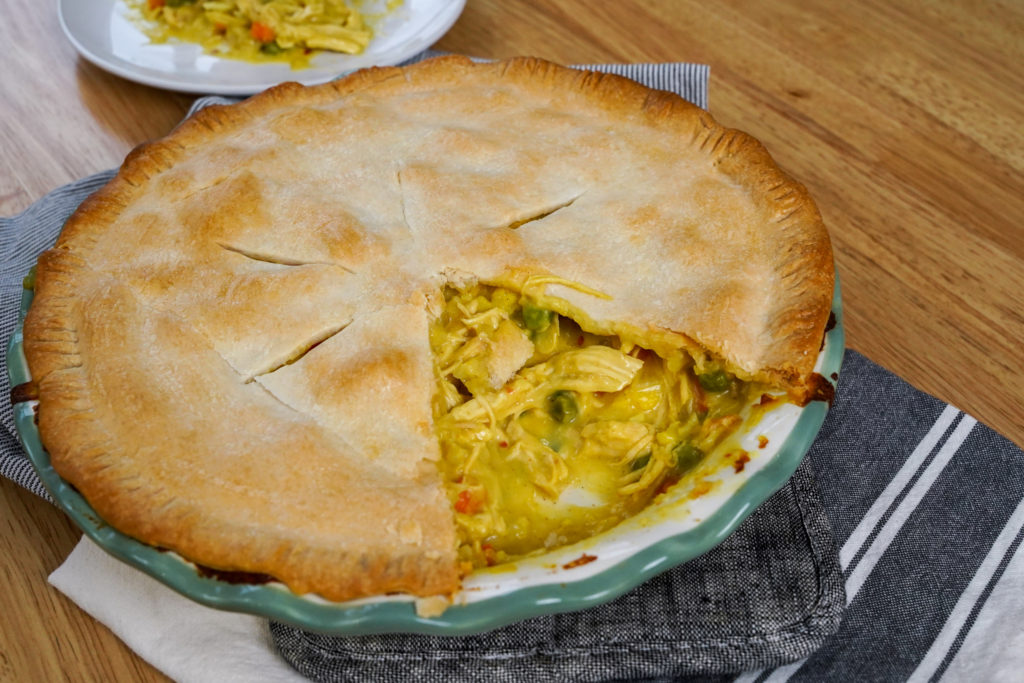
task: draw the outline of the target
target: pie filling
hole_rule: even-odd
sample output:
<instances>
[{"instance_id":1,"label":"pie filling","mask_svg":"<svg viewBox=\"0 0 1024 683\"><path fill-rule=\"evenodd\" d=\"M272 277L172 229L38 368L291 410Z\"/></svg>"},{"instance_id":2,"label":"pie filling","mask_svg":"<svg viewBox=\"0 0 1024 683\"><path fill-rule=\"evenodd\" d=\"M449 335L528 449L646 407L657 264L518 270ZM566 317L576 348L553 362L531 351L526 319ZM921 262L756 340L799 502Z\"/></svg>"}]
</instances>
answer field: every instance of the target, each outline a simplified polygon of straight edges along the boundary
<instances>
[{"instance_id":1,"label":"pie filling","mask_svg":"<svg viewBox=\"0 0 1024 683\"><path fill-rule=\"evenodd\" d=\"M658 354L624 337L592 334L571 320L510 289L479 284L464 289L446 288L444 309L433 322L430 333L438 387L432 407L442 455L440 467L455 514L459 541L458 555L465 569L494 565L535 552L553 549L600 533L638 512L679 480L696 474L712 453L727 448L739 463L750 457L730 438L744 422L745 410L765 389L738 379L713 362L698 361L679 349Z\"/></svg>"},{"instance_id":2,"label":"pie filling","mask_svg":"<svg viewBox=\"0 0 1024 683\"><path fill-rule=\"evenodd\" d=\"M309 68L312 55L321 50L350 54L362 54L374 34L359 9L339 0L316 3L300 3L293 0L263 0L259 2L176 0L129 0L130 16L144 33L156 44L179 41L199 44L208 54L252 62L286 62L294 69ZM400 5L401 1L392 0L387 7L387 12Z\"/></svg>"}]
</instances>

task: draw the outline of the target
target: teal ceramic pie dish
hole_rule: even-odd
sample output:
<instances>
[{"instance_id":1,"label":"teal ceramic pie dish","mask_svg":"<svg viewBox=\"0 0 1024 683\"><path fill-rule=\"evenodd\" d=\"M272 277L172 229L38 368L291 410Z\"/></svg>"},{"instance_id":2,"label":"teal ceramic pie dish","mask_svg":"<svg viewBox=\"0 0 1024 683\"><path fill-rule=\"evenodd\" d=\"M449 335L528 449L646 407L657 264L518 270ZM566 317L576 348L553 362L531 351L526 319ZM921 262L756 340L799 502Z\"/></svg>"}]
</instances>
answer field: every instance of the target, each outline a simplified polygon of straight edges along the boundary
<instances>
[{"instance_id":1,"label":"teal ceramic pie dish","mask_svg":"<svg viewBox=\"0 0 1024 683\"><path fill-rule=\"evenodd\" d=\"M279 583L239 583L212 576L177 555L141 543L108 526L78 492L55 472L41 443L35 420L36 401L22 400L13 404L15 425L26 452L53 499L93 541L110 554L144 572L192 600L211 607L263 616L313 631L342 635L400 633L463 635L487 631L523 619L553 613L575 611L607 602L657 575L705 553L726 538L750 514L789 479L813 443L824 420L828 405L817 400L802 408L786 404L771 411L741 438L741 443L752 459L739 472L728 466L715 474L717 483L706 495L694 495L693 483L682 482L643 512L605 533L535 558L472 573L450 606L437 616L420 616L415 600L406 596L386 596L336 603L308 595L298 596ZM835 323L827 333L815 370L834 384L838 378L844 347L841 299L837 280L832 307ZM12 388L32 380L22 350L22 328L19 324L6 351ZM21 303L22 322L32 300L32 290L25 289Z\"/></svg>"}]
</instances>

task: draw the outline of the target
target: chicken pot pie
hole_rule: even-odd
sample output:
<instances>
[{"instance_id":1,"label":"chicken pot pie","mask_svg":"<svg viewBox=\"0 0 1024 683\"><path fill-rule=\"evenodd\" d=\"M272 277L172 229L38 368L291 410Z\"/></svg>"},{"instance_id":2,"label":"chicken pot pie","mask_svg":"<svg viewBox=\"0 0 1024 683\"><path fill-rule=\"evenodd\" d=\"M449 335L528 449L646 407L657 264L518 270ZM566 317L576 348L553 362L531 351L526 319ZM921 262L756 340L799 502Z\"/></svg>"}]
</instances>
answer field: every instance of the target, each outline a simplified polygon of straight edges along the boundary
<instances>
[{"instance_id":1,"label":"chicken pot pie","mask_svg":"<svg viewBox=\"0 0 1024 683\"><path fill-rule=\"evenodd\" d=\"M483 65L450 56L403 68L370 69L316 88L284 84L235 106L205 108L165 138L129 154L117 177L72 215L55 247L41 256L23 344L39 397L38 426L54 467L119 531L215 570L264 575L333 601L397 591L422 596L453 594L466 571L597 534L639 510L705 461L766 399L808 402L819 384L813 369L830 311L833 271L828 235L805 189L778 169L760 144L677 97L619 77L569 69L528 57Z\"/></svg>"}]
</instances>

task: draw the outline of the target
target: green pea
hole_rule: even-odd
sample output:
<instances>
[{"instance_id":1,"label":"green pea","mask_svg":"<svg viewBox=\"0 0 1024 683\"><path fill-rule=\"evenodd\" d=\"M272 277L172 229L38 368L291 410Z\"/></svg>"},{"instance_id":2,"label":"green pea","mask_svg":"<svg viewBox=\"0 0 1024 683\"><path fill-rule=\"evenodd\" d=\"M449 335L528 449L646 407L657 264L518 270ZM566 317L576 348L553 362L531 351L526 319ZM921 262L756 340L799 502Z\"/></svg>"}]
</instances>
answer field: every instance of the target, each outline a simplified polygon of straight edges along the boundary
<instances>
[{"instance_id":1,"label":"green pea","mask_svg":"<svg viewBox=\"0 0 1024 683\"><path fill-rule=\"evenodd\" d=\"M573 392L564 390L560 390L552 393L547 397L548 407L548 411L552 418L558 422L565 424L570 423L576 420L579 414L579 409Z\"/></svg>"},{"instance_id":2,"label":"green pea","mask_svg":"<svg viewBox=\"0 0 1024 683\"><path fill-rule=\"evenodd\" d=\"M652 453L648 451L634 460L631 464L631 471L637 471L641 470L647 466L650 461Z\"/></svg>"},{"instance_id":3,"label":"green pea","mask_svg":"<svg viewBox=\"0 0 1024 683\"><path fill-rule=\"evenodd\" d=\"M696 467L704 457L704 453L697 447L690 442L680 442L672 449L672 453L675 458L675 471L681 475L690 471Z\"/></svg>"},{"instance_id":4,"label":"green pea","mask_svg":"<svg viewBox=\"0 0 1024 683\"><path fill-rule=\"evenodd\" d=\"M549 310L537 307L527 303L523 305L522 312L523 320L526 328L532 331L542 331L546 329L551 325L553 318L553 312Z\"/></svg>"},{"instance_id":5,"label":"green pea","mask_svg":"<svg viewBox=\"0 0 1024 683\"><path fill-rule=\"evenodd\" d=\"M705 374L698 375L698 379L702 387L708 391L717 393L726 391L730 386L731 382L729 377L724 370L719 369Z\"/></svg>"},{"instance_id":6,"label":"green pea","mask_svg":"<svg viewBox=\"0 0 1024 683\"><path fill-rule=\"evenodd\" d=\"M264 44L260 47L260 51L268 55L277 55L283 52L283 48L274 40Z\"/></svg>"}]
</instances>

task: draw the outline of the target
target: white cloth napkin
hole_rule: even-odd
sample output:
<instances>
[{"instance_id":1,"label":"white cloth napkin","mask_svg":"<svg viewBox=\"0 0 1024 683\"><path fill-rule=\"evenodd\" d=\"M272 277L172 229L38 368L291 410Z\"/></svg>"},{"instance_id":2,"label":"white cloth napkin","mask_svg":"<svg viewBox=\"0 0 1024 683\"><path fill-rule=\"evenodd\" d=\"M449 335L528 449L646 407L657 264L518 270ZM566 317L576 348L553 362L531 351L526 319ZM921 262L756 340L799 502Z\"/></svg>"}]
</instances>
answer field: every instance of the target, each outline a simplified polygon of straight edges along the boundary
<instances>
[{"instance_id":1,"label":"white cloth napkin","mask_svg":"<svg viewBox=\"0 0 1024 683\"><path fill-rule=\"evenodd\" d=\"M145 574L107 555L85 536L62 565L50 575L49 582L110 629L136 653L172 679L183 683L240 682L294 683L306 680L277 655L264 618L210 609L185 598ZM1024 610L1024 548L1018 547L1001 583L979 614L959 654L945 671L944 680L1018 681L1024 662L1024 632L1016 625Z\"/></svg>"},{"instance_id":2,"label":"white cloth napkin","mask_svg":"<svg viewBox=\"0 0 1024 683\"><path fill-rule=\"evenodd\" d=\"M107 626L133 651L172 679L186 683L250 683L254 681L273 683L291 683L307 680L276 654L265 618L211 609L189 600L145 574L111 557L87 537L83 537L64 563L50 575L49 582L91 615Z\"/></svg>"},{"instance_id":3,"label":"white cloth napkin","mask_svg":"<svg viewBox=\"0 0 1024 683\"><path fill-rule=\"evenodd\" d=\"M171 678L182 683L237 682L295 683L306 680L277 655L264 618L210 609L185 598L146 575L111 557L84 536L65 562L49 576L49 582L110 629L136 653ZM1016 625L1024 610L1024 547L1018 547L1001 583L979 614L959 654L946 669L944 680L1018 681L1024 662L1024 632Z\"/></svg>"}]
</instances>

